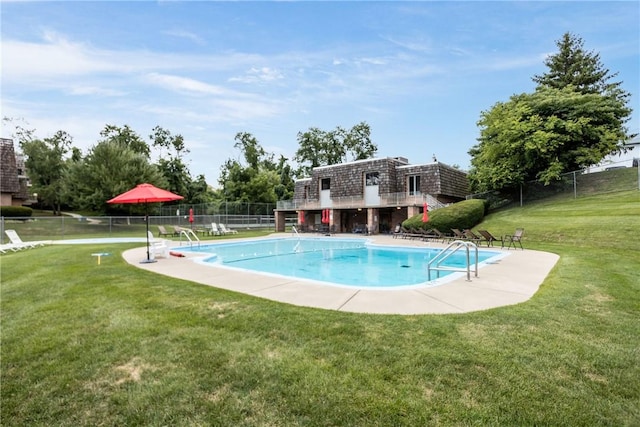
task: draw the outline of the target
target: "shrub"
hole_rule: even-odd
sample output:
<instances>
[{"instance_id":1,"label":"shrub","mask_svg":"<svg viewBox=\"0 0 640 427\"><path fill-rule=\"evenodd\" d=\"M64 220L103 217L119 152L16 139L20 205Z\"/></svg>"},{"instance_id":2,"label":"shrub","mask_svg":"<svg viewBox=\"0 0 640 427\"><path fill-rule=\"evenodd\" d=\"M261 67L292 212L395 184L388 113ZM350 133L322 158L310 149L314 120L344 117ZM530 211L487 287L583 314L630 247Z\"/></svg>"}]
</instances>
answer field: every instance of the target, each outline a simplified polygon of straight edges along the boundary
<instances>
[{"instance_id":1,"label":"shrub","mask_svg":"<svg viewBox=\"0 0 640 427\"><path fill-rule=\"evenodd\" d=\"M429 212L429 220L426 224L422 222L422 214L418 214L404 221L402 225L408 228L416 228L429 229L434 228L444 233L450 233L452 228L456 228L462 230L471 228L482 221L485 213L485 201L480 199L472 199L456 203L452 205Z\"/></svg>"},{"instance_id":2,"label":"shrub","mask_svg":"<svg viewBox=\"0 0 640 427\"><path fill-rule=\"evenodd\" d=\"M33 212L31 208L22 206L0 206L0 216L5 217L31 217Z\"/></svg>"}]
</instances>

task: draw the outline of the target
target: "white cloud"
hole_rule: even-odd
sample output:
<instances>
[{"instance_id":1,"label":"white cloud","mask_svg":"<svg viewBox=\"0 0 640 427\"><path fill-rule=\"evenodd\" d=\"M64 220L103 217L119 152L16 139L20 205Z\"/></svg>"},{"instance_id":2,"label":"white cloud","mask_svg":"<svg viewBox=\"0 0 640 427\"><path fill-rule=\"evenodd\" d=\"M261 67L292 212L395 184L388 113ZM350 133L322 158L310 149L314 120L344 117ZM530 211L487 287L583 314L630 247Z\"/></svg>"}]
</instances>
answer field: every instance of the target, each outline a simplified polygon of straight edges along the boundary
<instances>
[{"instance_id":1,"label":"white cloud","mask_svg":"<svg viewBox=\"0 0 640 427\"><path fill-rule=\"evenodd\" d=\"M182 30L169 30L164 32L164 34L175 37L179 38L183 38L191 41L199 45L204 45L206 44L205 40L196 34L188 31Z\"/></svg>"},{"instance_id":2,"label":"white cloud","mask_svg":"<svg viewBox=\"0 0 640 427\"><path fill-rule=\"evenodd\" d=\"M241 76L233 77L229 78L229 82L253 83L272 82L283 79L284 75L278 70L267 67L255 68L257 67L252 67L248 72Z\"/></svg>"}]
</instances>

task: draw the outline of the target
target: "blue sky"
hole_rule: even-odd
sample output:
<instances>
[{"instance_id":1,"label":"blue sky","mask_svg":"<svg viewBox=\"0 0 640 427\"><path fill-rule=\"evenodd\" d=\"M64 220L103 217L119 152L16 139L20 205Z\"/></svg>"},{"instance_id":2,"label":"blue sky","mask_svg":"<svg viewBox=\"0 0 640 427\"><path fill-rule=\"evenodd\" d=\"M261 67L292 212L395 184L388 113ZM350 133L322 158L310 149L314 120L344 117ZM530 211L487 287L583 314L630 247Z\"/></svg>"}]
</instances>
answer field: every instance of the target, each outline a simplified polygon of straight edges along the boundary
<instances>
[{"instance_id":1,"label":"blue sky","mask_svg":"<svg viewBox=\"0 0 640 427\"><path fill-rule=\"evenodd\" d=\"M476 142L480 113L516 93L533 92L532 76L546 72L544 57L557 52L556 42L567 30L583 38L586 49L600 54L602 62L632 95L633 116L627 127L639 133L640 59L640 2L257 2L1 2L2 116L25 120L41 139L65 129L84 153L100 139L99 133L106 124L128 125L145 139L157 125L183 136L191 153L185 158L194 177L202 173L216 187L221 164L241 154L233 147L237 132L251 132L268 152L292 158L297 148L297 134L314 126L327 131L339 126L349 128L363 120L370 125L372 139L378 146L378 157L404 156L413 164L430 163L434 154L441 162L467 169L471 160L467 153ZM11 137L12 128L3 128L2 137Z\"/></svg>"}]
</instances>

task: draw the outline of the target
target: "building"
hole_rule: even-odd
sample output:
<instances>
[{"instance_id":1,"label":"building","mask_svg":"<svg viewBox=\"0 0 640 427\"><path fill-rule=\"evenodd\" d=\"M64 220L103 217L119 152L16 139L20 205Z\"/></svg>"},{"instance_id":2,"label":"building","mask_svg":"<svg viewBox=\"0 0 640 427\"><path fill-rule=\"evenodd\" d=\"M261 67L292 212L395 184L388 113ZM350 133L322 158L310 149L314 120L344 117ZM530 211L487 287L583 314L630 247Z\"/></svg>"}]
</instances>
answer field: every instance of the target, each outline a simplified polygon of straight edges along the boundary
<instances>
[{"instance_id":1,"label":"building","mask_svg":"<svg viewBox=\"0 0 640 427\"><path fill-rule=\"evenodd\" d=\"M29 190L30 184L26 175L24 157L20 154L16 154L14 147L13 140L6 138L0 138L0 206L21 206L32 202Z\"/></svg>"},{"instance_id":2,"label":"building","mask_svg":"<svg viewBox=\"0 0 640 427\"><path fill-rule=\"evenodd\" d=\"M432 209L465 199L469 189L467 174L463 171L436 161L429 164L411 165L405 157L369 159L328 166L317 167L312 170L311 177L296 181L293 200L279 201L275 213L276 231L285 231L287 217L296 214L298 226L303 230L328 230L336 232L366 232L375 234L388 232L403 221L421 212L425 203Z\"/></svg>"},{"instance_id":3,"label":"building","mask_svg":"<svg viewBox=\"0 0 640 427\"><path fill-rule=\"evenodd\" d=\"M625 143L624 148L626 152L621 152L617 154L606 156L600 163L591 166L586 169L585 173L599 172L607 170L629 167L637 167L640 162L640 137L637 136L633 139Z\"/></svg>"}]
</instances>

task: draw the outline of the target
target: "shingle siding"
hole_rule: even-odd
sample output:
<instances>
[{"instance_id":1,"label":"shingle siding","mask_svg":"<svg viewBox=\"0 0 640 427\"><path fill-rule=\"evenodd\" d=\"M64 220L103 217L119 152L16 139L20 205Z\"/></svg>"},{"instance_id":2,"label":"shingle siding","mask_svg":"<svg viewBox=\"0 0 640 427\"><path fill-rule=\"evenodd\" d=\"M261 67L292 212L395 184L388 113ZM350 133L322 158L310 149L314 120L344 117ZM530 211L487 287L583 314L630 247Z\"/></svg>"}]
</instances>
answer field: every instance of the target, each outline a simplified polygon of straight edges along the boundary
<instances>
[{"instance_id":1,"label":"shingle siding","mask_svg":"<svg viewBox=\"0 0 640 427\"><path fill-rule=\"evenodd\" d=\"M305 187L308 188L308 200L318 200L321 180L326 178L330 179L331 198L352 197L360 197L364 194L365 174L369 172L379 172L379 194L400 193L407 193L408 176L420 175L420 193L429 194L447 201L464 199L468 192L468 180L465 172L440 163L436 163L421 165L407 165L405 159L399 158L382 158L357 161L343 164L319 167L314 169L310 178L296 181L294 196L294 200L305 200Z\"/></svg>"}]
</instances>

